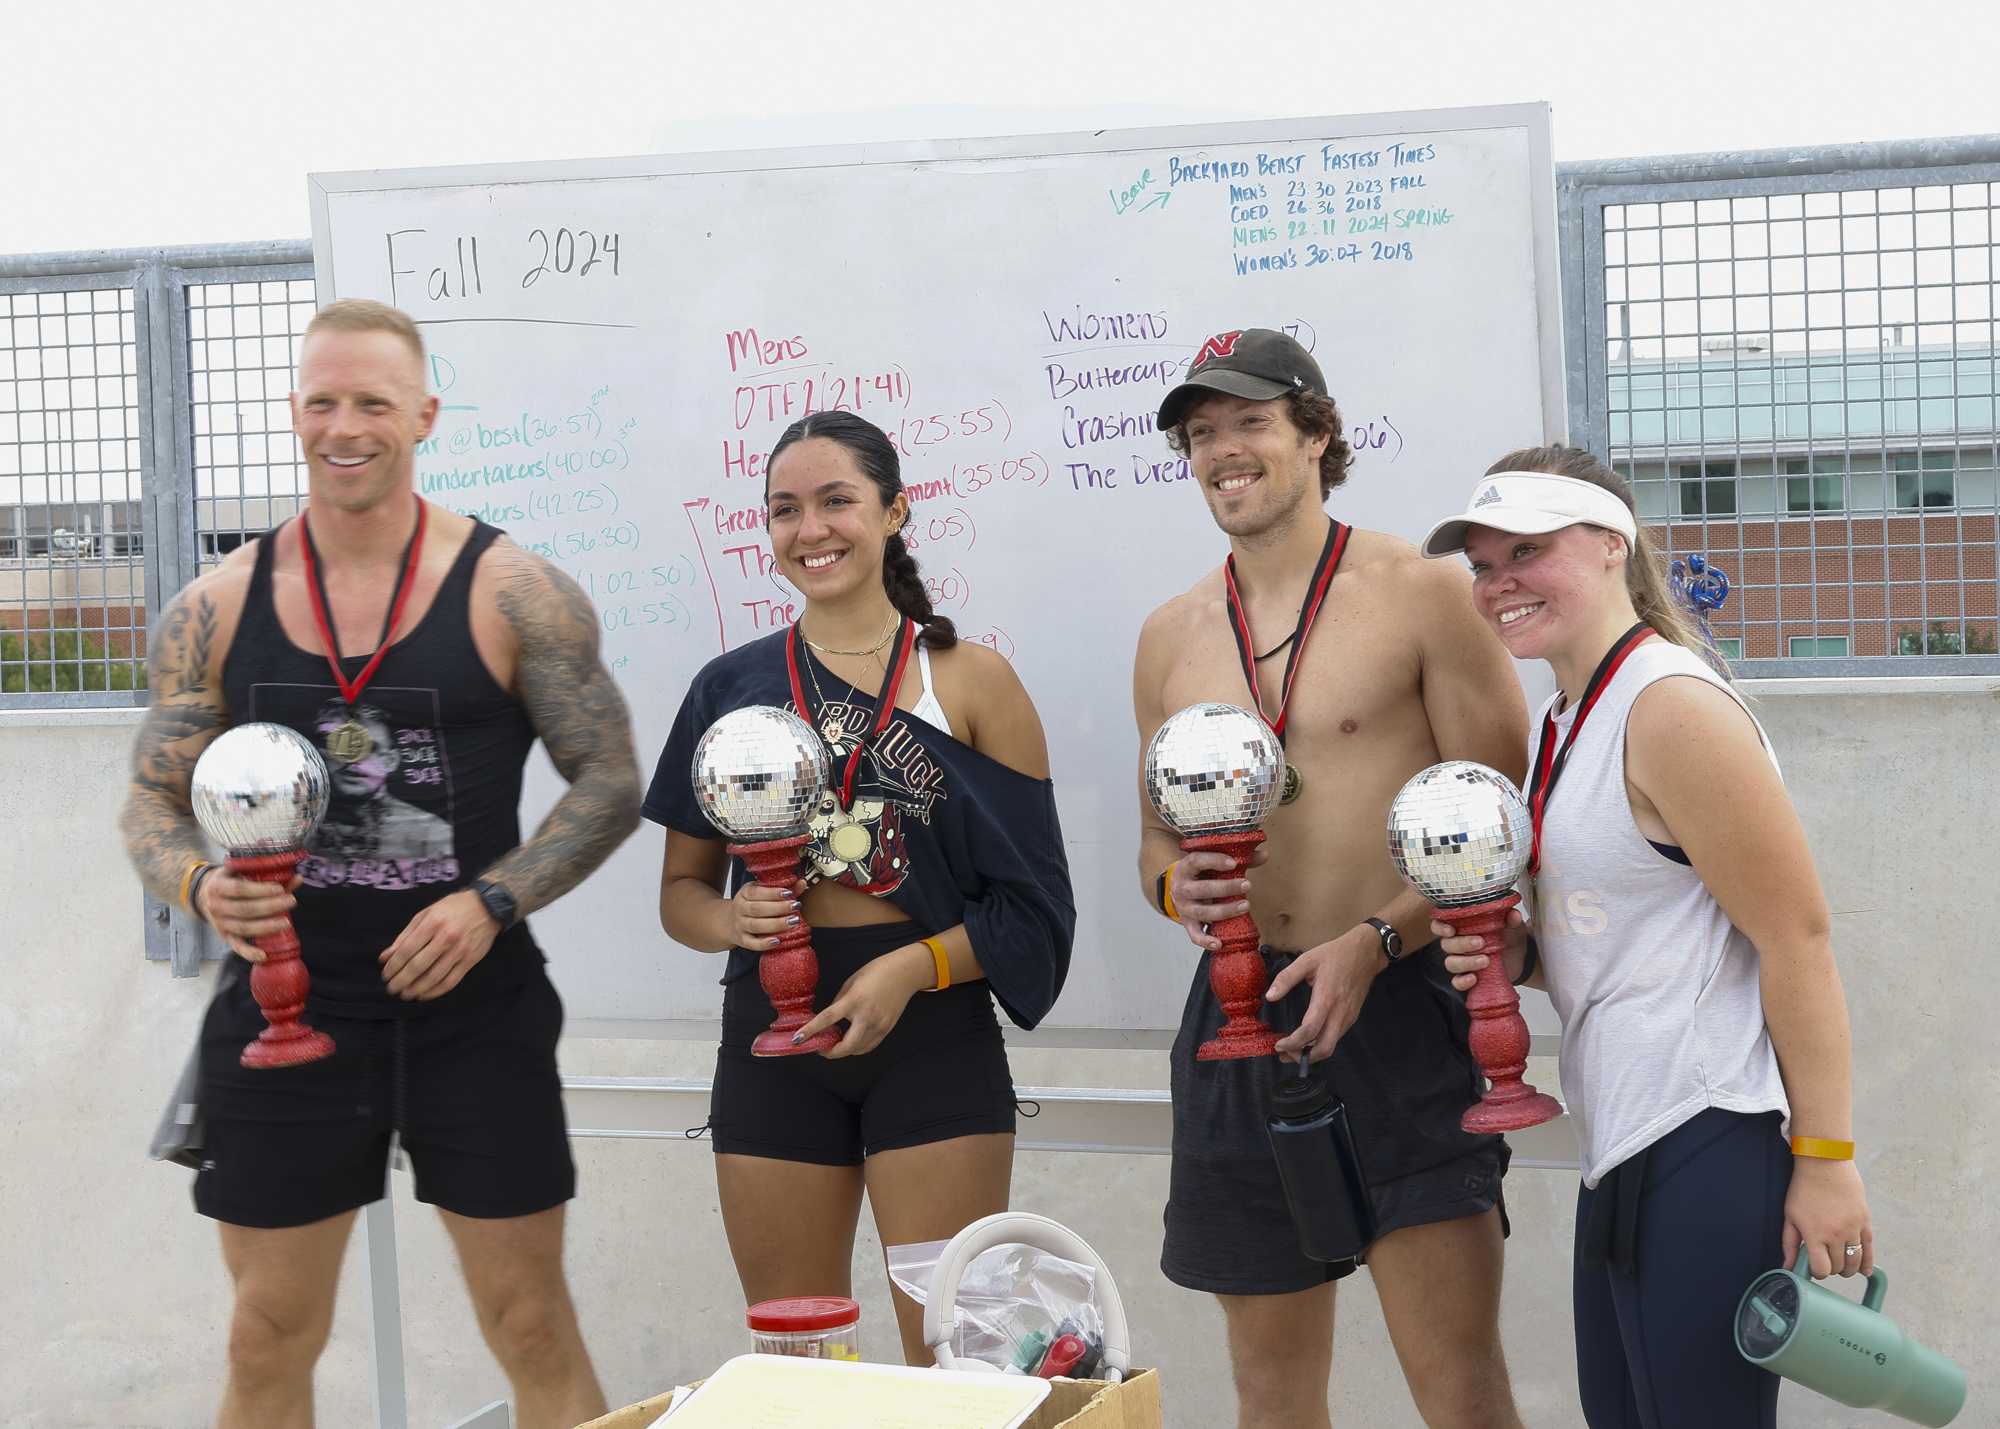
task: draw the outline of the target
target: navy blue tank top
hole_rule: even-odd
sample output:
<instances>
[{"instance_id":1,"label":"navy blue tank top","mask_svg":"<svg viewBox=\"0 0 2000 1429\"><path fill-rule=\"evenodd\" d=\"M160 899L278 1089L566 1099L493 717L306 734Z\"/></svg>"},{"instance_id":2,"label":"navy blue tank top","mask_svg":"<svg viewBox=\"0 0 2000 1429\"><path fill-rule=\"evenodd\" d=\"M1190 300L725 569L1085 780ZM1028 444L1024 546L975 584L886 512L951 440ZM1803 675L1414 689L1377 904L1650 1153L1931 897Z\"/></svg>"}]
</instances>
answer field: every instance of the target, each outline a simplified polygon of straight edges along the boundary
<instances>
[{"instance_id":1,"label":"navy blue tank top","mask_svg":"<svg viewBox=\"0 0 2000 1429\"><path fill-rule=\"evenodd\" d=\"M505 931L451 992L427 1001L405 1001L387 993L378 958L421 909L473 881L520 842L518 810L525 759L537 735L519 701L496 683L474 646L468 600L475 564L501 531L477 522L421 623L393 645L356 705L355 716L373 737L371 754L348 766L327 757L332 789L327 815L309 838L293 918L311 981L308 1009L356 1017L414 1016L458 1008L518 987L542 959L525 922ZM251 585L224 668L224 692L231 723L270 722L292 727L323 752L326 735L348 717L325 658L294 645L281 625L271 593L276 532L260 541ZM368 656L343 658L344 677L357 678Z\"/></svg>"}]
</instances>

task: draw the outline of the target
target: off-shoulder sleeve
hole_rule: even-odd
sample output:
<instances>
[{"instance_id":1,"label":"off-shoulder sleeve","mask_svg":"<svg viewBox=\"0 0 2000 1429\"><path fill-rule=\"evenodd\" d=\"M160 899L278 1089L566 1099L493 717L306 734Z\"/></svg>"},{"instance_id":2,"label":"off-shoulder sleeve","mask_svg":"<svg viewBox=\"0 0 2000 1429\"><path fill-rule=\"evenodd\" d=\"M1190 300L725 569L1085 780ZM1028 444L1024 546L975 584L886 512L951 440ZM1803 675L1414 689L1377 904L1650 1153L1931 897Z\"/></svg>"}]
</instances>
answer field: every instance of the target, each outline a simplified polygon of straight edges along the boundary
<instances>
[{"instance_id":1,"label":"off-shoulder sleeve","mask_svg":"<svg viewBox=\"0 0 2000 1429\"><path fill-rule=\"evenodd\" d=\"M1064 985L1070 960L1076 920L1072 886L1051 781L1016 776L1029 790L1003 800L975 800L964 829L972 868L978 871L978 888L967 896L963 921L974 952L1000 1005L1018 1026L1031 1030L1049 1013ZM996 817L996 804L1004 803L1005 818Z\"/></svg>"},{"instance_id":2,"label":"off-shoulder sleeve","mask_svg":"<svg viewBox=\"0 0 2000 1429\"><path fill-rule=\"evenodd\" d=\"M715 717L712 713L714 681L706 668L688 689L667 742L661 754L642 809L644 817L677 832L696 838L710 839L722 836L702 811L694 793L692 771L695 748Z\"/></svg>"}]
</instances>

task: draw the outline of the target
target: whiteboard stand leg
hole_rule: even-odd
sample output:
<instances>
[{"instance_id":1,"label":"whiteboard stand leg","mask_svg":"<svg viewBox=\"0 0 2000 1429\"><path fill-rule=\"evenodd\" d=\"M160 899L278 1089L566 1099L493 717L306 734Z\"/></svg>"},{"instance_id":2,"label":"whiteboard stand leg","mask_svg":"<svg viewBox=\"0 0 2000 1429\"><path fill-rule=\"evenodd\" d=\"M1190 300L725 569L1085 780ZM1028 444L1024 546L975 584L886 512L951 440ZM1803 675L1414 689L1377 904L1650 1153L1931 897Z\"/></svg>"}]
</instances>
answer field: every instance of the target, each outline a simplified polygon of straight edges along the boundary
<instances>
[{"instance_id":1,"label":"whiteboard stand leg","mask_svg":"<svg viewBox=\"0 0 2000 1429\"><path fill-rule=\"evenodd\" d=\"M446 1427L446 1429L511 1429L512 1423L507 1401L501 1400L492 1403L478 1411Z\"/></svg>"},{"instance_id":2,"label":"whiteboard stand leg","mask_svg":"<svg viewBox=\"0 0 2000 1429\"><path fill-rule=\"evenodd\" d=\"M407 1429L406 1391L392 1194L386 1188L384 1197L363 1208L364 1274L368 1306L368 1354L374 1406L374 1429Z\"/></svg>"}]
</instances>

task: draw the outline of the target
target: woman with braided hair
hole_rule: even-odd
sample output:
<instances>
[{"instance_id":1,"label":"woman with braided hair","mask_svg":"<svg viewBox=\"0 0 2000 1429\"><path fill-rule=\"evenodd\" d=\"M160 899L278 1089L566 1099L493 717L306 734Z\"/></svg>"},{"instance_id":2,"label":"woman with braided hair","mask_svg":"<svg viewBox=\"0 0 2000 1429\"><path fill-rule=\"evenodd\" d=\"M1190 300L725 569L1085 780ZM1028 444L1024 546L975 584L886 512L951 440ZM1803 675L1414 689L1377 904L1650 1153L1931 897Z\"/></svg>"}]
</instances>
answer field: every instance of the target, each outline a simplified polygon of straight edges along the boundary
<instances>
[{"instance_id":1,"label":"woman with braided hair","mask_svg":"<svg viewBox=\"0 0 2000 1429\"><path fill-rule=\"evenodd\" d=\"M941 1239L1008 1205L1014 1130L1014 1090L993 1002L1030 1029L1050 1010L1066 976L1075 917L1041 721L1012 667L993 651L958 639L951 621L935 612L902 533L910 512L895 448L877 426L840 410L808 417L785 430L766 465L768 536L778 568L805 600L796 625L712 660L688 690L643 810L668 829L660 901L662 927L681 945L726 953L724 1017L710 1116L723 1220L747 1300L849 1294L853 1237L865 1188L884 1246ZM737 868L727 897L728 850L698 806L690 773L696 742L717 717L748 705L790 706L822 735L831 756L833 787L812 817L803 878L789 891L762 888ZM841 1024L840 1041L820 1054L753 1059L750 1042L776 1015L755 977L759 955L800 920L811 926L820 969L814 1014L795 1041ZM907 1359L928 1364L920 1307L891 1287Z\"/></svg>"}]
</instances>

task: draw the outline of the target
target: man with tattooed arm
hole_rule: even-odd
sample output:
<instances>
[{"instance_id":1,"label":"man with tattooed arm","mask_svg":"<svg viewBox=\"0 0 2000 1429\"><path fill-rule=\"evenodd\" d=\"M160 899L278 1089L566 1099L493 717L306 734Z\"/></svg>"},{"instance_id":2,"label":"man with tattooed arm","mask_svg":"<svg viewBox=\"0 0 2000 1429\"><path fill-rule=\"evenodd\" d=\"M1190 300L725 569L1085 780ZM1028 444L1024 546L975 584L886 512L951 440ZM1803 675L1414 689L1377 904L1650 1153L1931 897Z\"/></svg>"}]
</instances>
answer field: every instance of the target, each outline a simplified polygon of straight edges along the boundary
<instances>
[{"instance_id":1,"label":"man with tattooed arm","mask_svg":"<svg viewBox=\"0 0 2000 1429\"><path fill-rule=\"evenodd\" d=\"M419 1199L436 1204L458 1251L483 1334L511 1380L522 1429L571 1427L606 1410L562 1274L563 1208L575 1189L554 1055L563 1013L524 918L581 883L636 825L640 788L624 704L599 656L595 610L572 580L487 525L420 500L413 485L413 454L436 420L438 400L425 394L423 341L408 316L380 303L345 299L321 310L306 330L292 410L310 481L309 508L183 589L164 613L149 649L151 704L137 739L123 824L128 850L148 889L211 922L244 961L263 960L253 941L292 914L312 983L306 1019L336 1040L326 1060L268 1071L241 1068L237 1055L264 1025L241 961L230 958L202 1031L203 1162L193 1185L197 1210L217 1220L236 1295L219 1429L305 1429L312 1424L312 1372L330 1330L340 1263L357 1208L382 1196L392 1136L410 1156ZM210 862L190 811L190 772L203 749L228 726L261 720L291 726L323 751L332 777L331 805L290 887L252 881ZM525 759L537 736L570 787L532 837L521 842L517 811Z\"/></svg>"}]
</instances>

